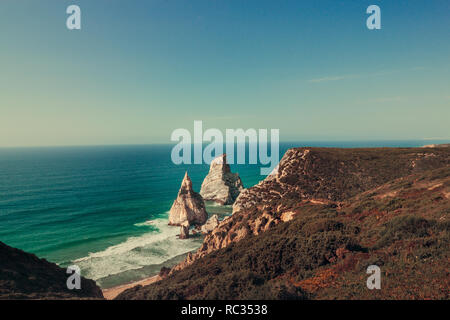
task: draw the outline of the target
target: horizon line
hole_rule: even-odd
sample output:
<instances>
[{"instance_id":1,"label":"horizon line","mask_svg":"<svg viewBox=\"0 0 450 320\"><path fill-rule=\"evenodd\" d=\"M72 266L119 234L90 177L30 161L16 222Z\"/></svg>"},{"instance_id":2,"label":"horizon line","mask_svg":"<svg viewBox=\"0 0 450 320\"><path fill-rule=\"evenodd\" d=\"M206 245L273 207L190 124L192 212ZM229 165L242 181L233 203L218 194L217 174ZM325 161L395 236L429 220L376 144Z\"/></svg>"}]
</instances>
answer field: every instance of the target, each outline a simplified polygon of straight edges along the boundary
<instances>
[{"instance_id":1,"label":"horizon line","mask_svg":"<svg viewBox=\"0 0 450 320\"><path fill-rule=\"evenodd\" d=\"M0 144L0 149L27 148L58 148L81 147L103 147L126 146L150 146L154 145L159 146L165 146L176 145L180 142L155 142L153 143L121 143L99 144L84 144L62 145L28 145L6 146L1 146ZM285 140L279 141L280 144L287 143L302 143L309 142L332 143L364 142L399 142L428 141L436 140L437 141L445 141L450 143L450 138L420 138L418 139L344 139L340 140L330 139L331 140L323 139L316 139L294 140ZM211 144L210 142L205 142L201 144L207 145ZM188 143L191 145L195 145L195 143ZM246 144L250 143L247 140L245 143Z\"/></svg>"}]
</instances>

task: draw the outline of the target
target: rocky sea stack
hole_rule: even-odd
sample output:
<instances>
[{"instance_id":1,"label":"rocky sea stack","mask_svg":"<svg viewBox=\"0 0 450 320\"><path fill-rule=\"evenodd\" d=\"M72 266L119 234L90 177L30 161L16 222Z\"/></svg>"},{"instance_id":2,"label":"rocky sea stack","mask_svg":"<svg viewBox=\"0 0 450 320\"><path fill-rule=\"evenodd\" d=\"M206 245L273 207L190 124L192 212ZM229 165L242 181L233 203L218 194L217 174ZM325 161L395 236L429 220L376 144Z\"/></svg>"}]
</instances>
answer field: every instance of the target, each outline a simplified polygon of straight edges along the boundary
<instances>
[{"instance_id":1,"label":"rocky sea stack","mask_svg":"<svg viewBox=\"0 0 450 320\"><path fill-rule=\"evenodd\" d=\"M175 200L170 210L169 217L169 225L180 226L185 222L187 222L191 225L196 224L202 225L207 221L208 215L206 211L204 202L201 196L193 190L192 184L191 180L186 172L176 199Z\"/></svg>"},{"instance_id":2,"label":"rocky sea stack","mask_svg":"<svg viewBox=\"0 0 450 320\"><path fill-rule=\"evenodd\" d=\"M232 173L229 165L226 161L226 153L214 159L211 163L209 172L202 184L200 194L205 201L213 201L221 205L228 205L233 204L236 199L244 188L241 179L237 173Z\"/></svg>"},{"instance_id":3,"label":"rocky sea stack","mask_svg":"<svg viewBox=\"0 0 450 320\"><path fill-rule=\"evenodd\" d=\"M188 239L189 237L189 231L190 225L188 221L185 221L181 224L180 231L179 239Z\"/></svg>"}]
</instances>

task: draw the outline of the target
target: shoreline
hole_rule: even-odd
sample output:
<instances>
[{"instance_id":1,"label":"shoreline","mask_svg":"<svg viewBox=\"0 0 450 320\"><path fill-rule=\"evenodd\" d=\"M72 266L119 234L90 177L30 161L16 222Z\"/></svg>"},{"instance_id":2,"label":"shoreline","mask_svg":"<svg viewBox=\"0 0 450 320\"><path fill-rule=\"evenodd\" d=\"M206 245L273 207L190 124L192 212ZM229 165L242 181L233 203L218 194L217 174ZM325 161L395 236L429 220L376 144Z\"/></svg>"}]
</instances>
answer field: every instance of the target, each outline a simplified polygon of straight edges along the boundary
<instances>
[{"instance_id":1,"label":"shoreline","mask_svg":"<svg viewBox=\"0 0 450 320\"><path fill-rule=\"evenodd\" d=\"M158 275L155 275L144 279L126 284L121 285L106 289L102 289L102 291L103 295L106 300L112 300L125 290L132 288L139 285L144 286L160 281L163 278Z\"/></svg>"}]
</instances>

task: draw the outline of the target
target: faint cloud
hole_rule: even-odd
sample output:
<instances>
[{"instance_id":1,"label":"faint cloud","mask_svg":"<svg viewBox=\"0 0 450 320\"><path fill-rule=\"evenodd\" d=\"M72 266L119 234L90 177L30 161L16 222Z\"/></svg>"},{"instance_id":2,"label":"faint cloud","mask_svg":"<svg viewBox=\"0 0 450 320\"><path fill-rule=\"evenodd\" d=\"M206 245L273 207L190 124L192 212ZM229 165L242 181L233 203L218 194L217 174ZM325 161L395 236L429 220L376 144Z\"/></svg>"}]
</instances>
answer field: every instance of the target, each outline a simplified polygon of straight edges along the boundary
<instances>
[{"instance_id":1,"label":"faint cloud","mask_svg":"<svg viewBox=\"0 0 450 320\"><path fill-rule=\"evenodd\" d=\"M369 98L366 100L358 100L354 101L358 104L376 103L377 104L392 103L396 103L405 102L410 99L407 98L409 97L401 96L394 96L392 97L379 97Z\"/></svg>"},{"instance_id":2,"label":"faint cloud","mask_svg":"<svg viewBox=\"0 0 450 320\"><path fill-rule=\"evenodd\" d=\"M391 70L389 71L383 71L366 74L353 74L347 75L327 76L308 80L309 83L319 83L323 82L336 81L352 79L363 78L382 76L391 74L399 72L399 70Z\"/></svg>"}]
</instances>

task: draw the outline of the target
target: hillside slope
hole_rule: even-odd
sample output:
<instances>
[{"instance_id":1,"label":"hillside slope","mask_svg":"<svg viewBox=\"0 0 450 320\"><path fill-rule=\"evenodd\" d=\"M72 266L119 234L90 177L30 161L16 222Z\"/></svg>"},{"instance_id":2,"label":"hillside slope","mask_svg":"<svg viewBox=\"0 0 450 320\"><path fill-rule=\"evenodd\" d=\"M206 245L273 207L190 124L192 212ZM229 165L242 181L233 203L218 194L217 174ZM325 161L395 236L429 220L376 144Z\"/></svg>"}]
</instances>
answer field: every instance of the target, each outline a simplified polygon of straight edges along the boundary
<instances>
[{"instance_id":1,"label":"hillside slope","mask_svg":"<svg viewBox=\"0 0 450 320\"><path fill-rule=\"evenodd\" d=\"M309 202L298 202L292 208L291 221L279 223L260 235L251 235L202 257L183 269L175 272L164 280L149 286L133 288L122 293L117 299L448 299L450 284L449 276L450 242L450 166L414 174L394 180L350 198L340 203L316 204ZM367 266L377 264L382 270L382 290L370 290L366 288Z\"/></svg>"},{"instance_id":2,"label":"hillside slope","mask_svg":"<svg viewBox=\"0 0 450 320\"><path fill-rule=\"evenodd\" d=\"M367 148L350 149L328 148L294 148L288 150L281 160L275 172L257 185L242 192L233 206L233 215L224 221L210 234L206 236L203 244L195 254L189 255L186 260L174 268L174 271L182 269L197 259L215 250L226 247L231 243L239 241L250 235L256 235L268 230L279 223L291 219L293 209L303 202L335 205L360 193L371 189L398 178L448 165L450 165L450 148Z\"/></svg>"},{"instance_id":3,"label":"hillside slope","mask_svg":"<svg viewBox=\"0 0 450 320\"><path fill-rule=\"evenodd\" d=\"M68 290L66 283L67 279L70 275L66 273L66 270L56 265L34 255L12 247L0 242L0 299L77 299L81 298L92 299L102 299L103 297L101 290L93 281L81 277L81 290Z\"/></svg>"},{"instance_id":4,"label":"hillside slope","mask_svg":"<svg viewBox=\"0 0 450 320\"><path fill-rule=\"evenodd\" d=\"M236 203L233 216L225 220L207 237L199 250L173 269L167 278L151 286L133 288L121 294L117 299L155 299L178 298L185 299L302 298L448 298L449 235L450 191L450 148L421 149L347 149L299 148L289 150L280 163L278 171L256 186L241 194ZM382 291L367 290L365 282L367 265L380 264L384 276Z\"/></svg>"}]
</instances>

